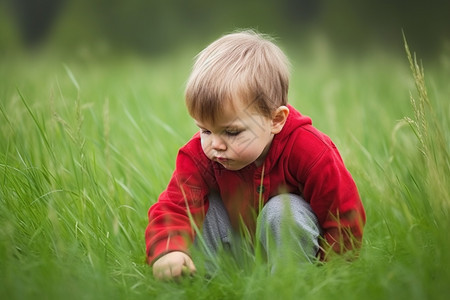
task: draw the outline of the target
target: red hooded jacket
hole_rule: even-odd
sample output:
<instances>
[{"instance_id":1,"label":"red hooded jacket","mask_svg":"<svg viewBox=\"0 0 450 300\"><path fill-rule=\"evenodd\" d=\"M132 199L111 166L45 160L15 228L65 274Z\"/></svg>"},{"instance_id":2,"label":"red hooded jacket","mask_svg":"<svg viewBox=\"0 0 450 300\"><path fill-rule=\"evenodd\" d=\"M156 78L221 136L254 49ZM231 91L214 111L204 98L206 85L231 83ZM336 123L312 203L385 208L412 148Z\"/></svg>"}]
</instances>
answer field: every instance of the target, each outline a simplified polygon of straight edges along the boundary
<instances>
[{"instance_id":1,"label":"red hooded jacket","mask_svg":"<svg viewBox=\"0 0 450 300\"><path fill-rule=\"evenodd\" d=\"M310 204L317 217L322 229L325 241L338 253L358 247L361 242L366 216L355 183L345 166L337 149L331 140L313 126L310 118L301 114L289 105L289 115L281 132L275 135L263 166L257 167L251 164L238 171L229 171L218 163L208 159L202 150L200 137L198 133L184 146L180 149L177 157L175 170L166 190L161 193L157 202L148 211L149 222L145 234L148 263L152 264L157 258L171 251L187 251L195 236L195 226L200 229L208 206L208 193L219 192L229 215L232 225L237 229L243 222L252 233L255 228L255 218L260 205L260 200L265 203L273 196L283 193L292 193L300 195Z\"/></svg>"}]
</instances>

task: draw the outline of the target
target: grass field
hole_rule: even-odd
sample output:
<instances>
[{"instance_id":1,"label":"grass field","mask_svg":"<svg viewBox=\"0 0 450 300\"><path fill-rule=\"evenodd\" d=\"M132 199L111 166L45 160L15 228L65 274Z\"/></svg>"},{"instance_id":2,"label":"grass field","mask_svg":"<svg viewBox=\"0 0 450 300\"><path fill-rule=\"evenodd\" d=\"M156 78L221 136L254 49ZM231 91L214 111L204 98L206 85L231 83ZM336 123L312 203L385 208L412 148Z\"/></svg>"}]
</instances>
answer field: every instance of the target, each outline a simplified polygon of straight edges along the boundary
<instances>
[{"instance_id":1,"label":"grass field","mask_svg":"<svg viewBox=\"0 0 450 300\"><path fill-rule=\"evenodd\" d=\"M147 210L165 187L172 172L177 151L196 130L184 107L183 89L195 51L190 50L157 58L116 57L85 49L70 57L53 57L46 53L31 55L19 54L3 59L0 65L0 299L414 299L447 299L450 282L450 160L449 156L450 140L450 56L442 56L429 63L425 62L425 83L421 78L421 71L412 71L406 55L400 57L375 52L363 58L341 59L327 51L312 51L307 56L297 55L295 48L287 51L293 63L290 102L305 114L312 116L316 127L328 134L336 143L359 188L367 213L367 223L361 257L352 263L337 259L322 266L310 265L299 268L287 263L284 269L271 274L263 263L254 263L244 268L227 260L221 261L221 270L215 278L207 279L201 268L195 277L177 282L155 282L145 261L144 231L147 223Z\"/></svg>"}]
</instances>

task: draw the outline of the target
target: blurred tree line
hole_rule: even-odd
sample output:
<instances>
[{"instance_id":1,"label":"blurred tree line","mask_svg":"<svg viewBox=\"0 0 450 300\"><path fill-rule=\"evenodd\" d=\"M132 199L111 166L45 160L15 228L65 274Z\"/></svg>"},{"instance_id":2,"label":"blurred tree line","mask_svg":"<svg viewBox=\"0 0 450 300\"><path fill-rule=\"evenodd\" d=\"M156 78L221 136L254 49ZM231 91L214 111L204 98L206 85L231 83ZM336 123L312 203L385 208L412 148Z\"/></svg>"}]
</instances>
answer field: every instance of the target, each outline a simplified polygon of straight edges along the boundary
<instances>
[{"instance_id":1,"label":"blurred tree line","mask_svg":"<svg viewBox=\"0 0 450 300\"><path fill-rule=\"evenodd\" d=\"M200 0L16 0L2 0L1 8L25 47L34 48L49 40L63 48L75 47L80 43L90 43L101 39L117 50L134 50L145 53L158 53L181 45L190 41L208 42L222 34L238 28L254 28L262 32L273 34L286 40L299 41L306 37L320 32L334 45L345 50L358 49L369 44L380 44L384 47L396 47L402 44L402 31L403 29L411 46L423 55L435 53L442 50L443 42L448 42L450 35L450 19L448 15L450 8L450 1L438 0L421 1L381 0L376 1L336 0L234 0L222 1ZM8 43L8 38L0 37L0 43Z\"/></svg>"}]
</instances>

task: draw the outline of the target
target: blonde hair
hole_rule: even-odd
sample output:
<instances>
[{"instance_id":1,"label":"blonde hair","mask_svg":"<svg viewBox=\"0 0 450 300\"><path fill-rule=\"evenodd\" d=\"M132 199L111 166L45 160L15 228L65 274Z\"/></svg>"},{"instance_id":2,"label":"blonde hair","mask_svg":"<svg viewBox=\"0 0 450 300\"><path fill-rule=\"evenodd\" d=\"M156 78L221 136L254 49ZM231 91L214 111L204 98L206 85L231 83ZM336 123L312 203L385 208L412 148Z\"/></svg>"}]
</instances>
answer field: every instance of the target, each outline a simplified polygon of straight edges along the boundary
<instances>
[{"instance_id":1,"label":"blonde hair","mask_svg":"<svg viewBox=\"0 0 450 300\"><path fill-rule=\"evenodd\" d=\"M195 119L205 121L214 121L224 106L226 102L231 103L236 98L247 102L246 104L253 107L262 115L270 118L272 114L279 106L287 104L287 98L289 82L289 63L287 58L280 48L275 45L268 36L249 30L226 35L215 41L197 55L191 74L188 80L185 92L185 100L190 115Z\"/></svg>"}]
</instances>

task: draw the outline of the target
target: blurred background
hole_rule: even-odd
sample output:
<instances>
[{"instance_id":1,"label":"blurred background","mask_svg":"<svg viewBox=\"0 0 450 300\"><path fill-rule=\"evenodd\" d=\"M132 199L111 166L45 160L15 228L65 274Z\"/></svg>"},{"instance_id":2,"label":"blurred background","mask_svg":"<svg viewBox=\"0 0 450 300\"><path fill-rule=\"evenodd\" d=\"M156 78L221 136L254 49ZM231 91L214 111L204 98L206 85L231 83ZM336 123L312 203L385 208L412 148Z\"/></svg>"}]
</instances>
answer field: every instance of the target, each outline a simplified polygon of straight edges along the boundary
<instances>
[{"instance_id":1,"label":"blurred background","mask_svg":"<svg viewBox=\"0 0 450 300\"><path fill-rule=\"evenodd\" d=\"M45 48L63 52L79 51L86 49L115 53L131 52L141 55L152 55L172 52L191 44L200 48L221 35L239 28L253 28L281 39L283 43L303 46L313 40L320 40L329 47L352 55L380 49L404 54L402 32L406 35L409 45L421 57L431 57L443 51L449 51L450 25L450 1L438 0L420 1L380 0L376 1L336 0L236 0L221 1L199 0L43 0L0 0L0 49L2 58L19 50L36 51Z\"/></svg>"}]
</instances>

